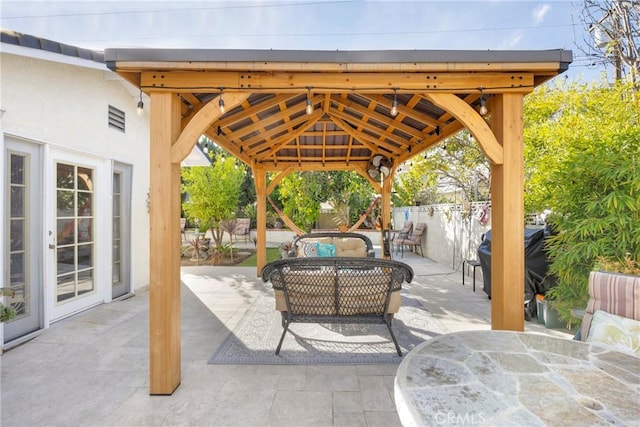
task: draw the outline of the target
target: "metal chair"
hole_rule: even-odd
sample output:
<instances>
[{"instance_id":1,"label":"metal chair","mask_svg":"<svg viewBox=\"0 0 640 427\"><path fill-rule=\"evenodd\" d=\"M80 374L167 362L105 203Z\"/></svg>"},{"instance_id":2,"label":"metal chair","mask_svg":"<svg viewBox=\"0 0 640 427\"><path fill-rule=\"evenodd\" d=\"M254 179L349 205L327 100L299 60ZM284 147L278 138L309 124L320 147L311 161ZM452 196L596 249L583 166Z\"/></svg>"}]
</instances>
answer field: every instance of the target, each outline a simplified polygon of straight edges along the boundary
<instances>
[{"instance_id":1,"label":"metal chair","mask_svg":"<svg viewBox=\"0 0 640 427\"><path fill-rule=\"evenodd\" d=\"M420 249L420 254L424 257L422 246L422 236L426 233L427 229L426 223L418 223L408 238L404 239L399 242L401 249L401 257L403 257L404 247L405 245L415 251L416 247Z\"/></svg>"},{"instance_id":2,"label":"metal chair","mask_svg":"<svg viewBox=\"0 0 640 427\"><path fill-rule=\"evenodd\" d=\"M413 229L413 221L406 221L403 226L401 230L394 231L394 234L391 240L391 252L393 252L394 245L396 249L396 256L399 251L399 246L401 241L408 238L411 233Z\"/></svg>"}]
</instances>

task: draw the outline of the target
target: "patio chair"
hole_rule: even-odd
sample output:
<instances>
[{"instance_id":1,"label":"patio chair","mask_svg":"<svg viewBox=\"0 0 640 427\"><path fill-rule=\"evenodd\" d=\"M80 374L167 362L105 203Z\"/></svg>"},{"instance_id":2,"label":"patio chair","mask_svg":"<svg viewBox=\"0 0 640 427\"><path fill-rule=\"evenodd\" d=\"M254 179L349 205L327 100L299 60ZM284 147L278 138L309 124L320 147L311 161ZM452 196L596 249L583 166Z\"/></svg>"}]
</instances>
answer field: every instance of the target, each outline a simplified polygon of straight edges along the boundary
<instances>
[{"instance_id":1,"label":"patio chair","mask_svg":"<svg viewBox=\"0 0 640 427\"><path fill-rule=\"evenodd\" d=\"M232 235L236 236L236 243L238 240L238 236L244 236L245 243L249 241L250 233L250 218L238 218L236 224L236 228Z\"/></svg>"},{"instance_id":2,"label":"patio chair","mask_svg":"<svg viewBox=\"0 0 640 427\"><path fill-rule=\"evenodd\" d=\"M426 223L418 223L411 233L409 237L398 242L400 246L401 250L401 257L403 257L404 249L405 246L409 247L410 249L414 251L418 248L420 249L420 254L424 257L422 246L422 239L424 234L426 234L427 227Z\"/></svg>"},{"instance_id":3,"label":"patio chair","mask_svg":"<svg viewBox=\"0 0 640 427\"><path fill-rule=\"evenodd\" d=\"M399 245L401 241L408 238L411 233L413 229L413 221L406 221L403 226L401 230L395 230L391 241L392 249L391 247L393 253L394 246L396 251L396 256L400 249Z\"/></svg>"}]
</instances>

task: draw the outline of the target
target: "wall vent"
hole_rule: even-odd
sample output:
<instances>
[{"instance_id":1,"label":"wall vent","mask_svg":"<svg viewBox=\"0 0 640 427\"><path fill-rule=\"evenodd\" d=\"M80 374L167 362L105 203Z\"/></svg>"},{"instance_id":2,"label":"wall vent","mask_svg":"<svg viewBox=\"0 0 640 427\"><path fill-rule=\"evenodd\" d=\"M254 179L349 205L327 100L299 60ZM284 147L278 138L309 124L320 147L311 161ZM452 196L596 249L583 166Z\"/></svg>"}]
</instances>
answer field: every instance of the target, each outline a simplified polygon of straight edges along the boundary
<instances>
[{"instance_id":1,"label":"wall vent","mask_svg":"<svg viewBox=\"0 0 640 427\"><path fill-rule=\"evenodd\" d=\"M125 131L125 112L114 107L109 104L108 111L108 126L112 128L116 129L124 133Z\"/></svg>"}]
</instances>

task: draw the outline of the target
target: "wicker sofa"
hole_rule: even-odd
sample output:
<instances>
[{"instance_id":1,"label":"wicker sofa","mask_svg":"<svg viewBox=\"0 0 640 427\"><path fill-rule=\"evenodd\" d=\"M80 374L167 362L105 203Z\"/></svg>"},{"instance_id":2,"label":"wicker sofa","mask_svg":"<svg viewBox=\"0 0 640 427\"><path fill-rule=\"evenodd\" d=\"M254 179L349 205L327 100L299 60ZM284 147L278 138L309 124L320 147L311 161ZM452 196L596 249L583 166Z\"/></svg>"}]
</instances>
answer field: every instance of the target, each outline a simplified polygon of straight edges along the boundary
<instances>
[{"instance_id":1,"label":"wicker sofa","mask_svg":"<svg viewBox=\"0 0 640 427\"><path fill-rule=\"evenodd\" d=\"M413 275L412 267L397 261L376 258L332 257L302 257L300 258L285 258L268 263L263 269L262 274L263 281L272 283L275 295L275 307L282 315L283 332L276 350L278 355L290 323L296 322L319 323L382 323L386 324L398 354L403 355L391 328L393 316L401 306L400 292L403 282L411 282Z\"/></svg>"},{"instance_id":2,"label":"wicker sofa","mask_svg":"<svg viewBox=\"0 0 640 427\"><path fill-rule=\"evenodd\" d=\"M367 236L357 233L325 232L316 232L295 237L288 255L290 257L318 256L312 252L317 249L317 244L324 245L332 245L335 249L333 256L340 257L375 257L375 253L372 242ZM310 245L315 245L315 248Z\"/></svg>"}]
</instances>

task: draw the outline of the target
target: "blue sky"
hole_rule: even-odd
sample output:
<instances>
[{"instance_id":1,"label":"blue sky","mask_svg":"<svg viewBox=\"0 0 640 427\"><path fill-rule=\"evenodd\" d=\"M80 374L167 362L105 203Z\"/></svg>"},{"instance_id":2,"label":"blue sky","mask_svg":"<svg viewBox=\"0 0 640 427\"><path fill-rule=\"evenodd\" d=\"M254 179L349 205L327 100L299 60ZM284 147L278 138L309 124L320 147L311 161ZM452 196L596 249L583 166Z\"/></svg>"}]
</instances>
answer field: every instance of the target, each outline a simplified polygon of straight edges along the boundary
<instances>
[{"instance_id":1,"label":"blue sky","mask_svg":"<svg viewBox=\"0 0 640 427\"><path fill-rule=\"evenodd\" d=\"M584 53L586 33L580 19L582 1L416 1L306 0L286 1L276 0L254 1L158 1L140 0L118 1L57 1L1 0L1 27L69 44L101 50L110 47L266 49L343 50L428 49L515 50L569 49L574 52L574 61L567 75L586 81L594 78L604 69L591 66Z\"/></svg>"}]
</instances>

